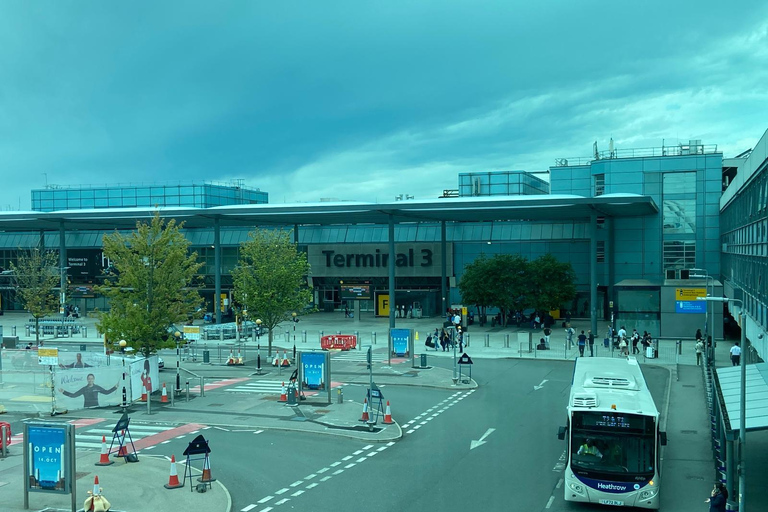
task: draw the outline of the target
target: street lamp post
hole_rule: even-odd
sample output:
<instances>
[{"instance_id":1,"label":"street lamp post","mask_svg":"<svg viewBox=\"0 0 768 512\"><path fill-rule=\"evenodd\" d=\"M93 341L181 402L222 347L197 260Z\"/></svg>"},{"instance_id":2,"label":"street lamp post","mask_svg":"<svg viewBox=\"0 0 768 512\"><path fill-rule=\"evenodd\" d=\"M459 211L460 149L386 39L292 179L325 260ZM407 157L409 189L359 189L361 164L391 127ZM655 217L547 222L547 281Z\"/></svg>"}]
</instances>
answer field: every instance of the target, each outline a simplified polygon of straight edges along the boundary
<instances>
[{"instance_id":1,"label":"street lamp post","mask_svg":"<svg viewBox=\"0 0 768 512\"><path fill-rule=\"evenodd\" d=\"M176 345L176 353L177 357L176 366L176 379L175 392L178 393L181 391L180 384L180 346L181 334L178 330L174 334Z\"/></svg>"},{"instance_id":2,"label":"street lamp post","mask_svg":"<svg viewBox=\"0 0 768 512\"><path fill-rule=\"evenodd\" d=\"M257 373L261 375L261 370L260 347L260 342L261 328L262 320L257 318L255 321L256 325L257 349Z\"/></svg>"},{"instance_id":3,"label":"street lamp post","mask_svg":"<svg viewBox=\"0 0 768 512\"><path fill-rule=\"evenodd\" d=\"M739 481L739 512L746 512L745 502L746 478L745 458L746 450L746 357L745 349L746 341L746 327L744 320L743 302L739 299L733 299L721 297L709 297L703 298L699 297L700 300L706 300L710 302L726 302L730 304L737 303L741 310L742 321L741 326L740 346L741 350L740 363L740 408L739 431L739 463L738 467Z\"/></svg>"},{"instance_id":4,"label":"street lamp post","mask_svg":"<svg viewBox=\"0 0 768 512\"><path fill-rule=\"evenodd\" d=\"M296 356L296 324L297 324L299 320L296 312L292 312L293 332L293 359L295 362Z\"/></svg>"},{"instance_id":5,"label":"street lamp post","mask_svg":"<svg viewBox=\"0 0 768 512\"><path fill-rule=\"evenodd\" d=\"M706 352L705 365L709 367L710 363L714 364L715 360L715 354L714 349L716 346L715 329L714 325L715 319L715 315L714 306L710 307L707 303L707 311L705 315L710 319L705 321L705 342ZM707 296L714 297L715 285L715 280L713 276L709 276L707 270L694 268L689 270L697 273L688 276L692 278L703 278L707 280ZM710 278L712 285L712 289L711 293L709 292Z\"/></svg>"}]
</instances>

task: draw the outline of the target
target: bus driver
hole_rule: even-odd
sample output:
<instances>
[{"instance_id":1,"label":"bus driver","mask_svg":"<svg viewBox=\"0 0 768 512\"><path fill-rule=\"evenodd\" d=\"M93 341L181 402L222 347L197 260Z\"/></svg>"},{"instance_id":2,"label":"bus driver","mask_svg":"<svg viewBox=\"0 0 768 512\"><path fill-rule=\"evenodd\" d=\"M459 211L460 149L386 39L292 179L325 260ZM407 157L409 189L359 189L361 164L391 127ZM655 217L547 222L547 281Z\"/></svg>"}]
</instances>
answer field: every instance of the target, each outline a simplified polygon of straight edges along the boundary
<instances>
[{"instance_id":1,"label":"bus driver","mask_svg":"<svg viewBox=\"0 0 768 512\"><path fill-rule=\"evenodd\" d=\"M581 445L577 453L577 454L582 455L591 455L597 457L598 459L602 459L603 455L596 446L594 441L591 439L587 439L585 443Z\"/></svg>"}]
</instances>

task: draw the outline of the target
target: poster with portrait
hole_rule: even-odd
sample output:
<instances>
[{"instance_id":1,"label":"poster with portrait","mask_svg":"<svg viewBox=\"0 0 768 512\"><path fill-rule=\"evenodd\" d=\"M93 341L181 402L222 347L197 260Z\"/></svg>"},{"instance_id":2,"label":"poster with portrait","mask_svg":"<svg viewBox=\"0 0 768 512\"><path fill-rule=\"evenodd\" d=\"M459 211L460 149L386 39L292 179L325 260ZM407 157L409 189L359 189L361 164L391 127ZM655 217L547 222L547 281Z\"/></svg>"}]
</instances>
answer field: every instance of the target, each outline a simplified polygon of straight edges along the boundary
<instances>
[{"instance_id":1,"label":"poster with portrait","mask_svg":"<svg viewBox=\"0 0 768 512\"><path fill-rule=\"evenodd\" d=\"M130 363L130 383L131 391L130 400L139 400L144 393L149 395L161 387L159 379L158 356L153 355L148 358L138 357L132 360L126 358L126 364Z\"/></svg>"},{"instance_id":2,"label":"poster with portrait","mask_svg":"<svg viewBox=\"0 0 768 512\"><path fill-rule=\"evenodd\" d=\"M72 368L65 371L57 371L55 375L55 389L57 405L70 410L118 405L121 403L122 372L120 367L115 367Z\"/></svg>"}]
</instances>

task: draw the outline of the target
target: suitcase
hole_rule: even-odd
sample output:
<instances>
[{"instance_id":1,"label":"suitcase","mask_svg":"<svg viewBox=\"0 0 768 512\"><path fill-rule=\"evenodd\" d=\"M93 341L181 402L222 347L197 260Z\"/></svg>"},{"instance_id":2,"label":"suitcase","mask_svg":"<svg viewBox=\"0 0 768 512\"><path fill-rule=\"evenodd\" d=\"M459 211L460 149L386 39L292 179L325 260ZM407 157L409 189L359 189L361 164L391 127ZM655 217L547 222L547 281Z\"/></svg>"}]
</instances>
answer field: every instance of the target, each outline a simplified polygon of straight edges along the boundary
<instances>
[{"instance_id":1,"label":"suitcase","mask_svg":"<svg viewBox=\"0 0 768 512\"><path fill-rule=\"evenodd\" d=\"M650 358L651 359L656 357L656 352L654 348L650 346L646 348L646 358Z\"/></svg>"}]
</instances>

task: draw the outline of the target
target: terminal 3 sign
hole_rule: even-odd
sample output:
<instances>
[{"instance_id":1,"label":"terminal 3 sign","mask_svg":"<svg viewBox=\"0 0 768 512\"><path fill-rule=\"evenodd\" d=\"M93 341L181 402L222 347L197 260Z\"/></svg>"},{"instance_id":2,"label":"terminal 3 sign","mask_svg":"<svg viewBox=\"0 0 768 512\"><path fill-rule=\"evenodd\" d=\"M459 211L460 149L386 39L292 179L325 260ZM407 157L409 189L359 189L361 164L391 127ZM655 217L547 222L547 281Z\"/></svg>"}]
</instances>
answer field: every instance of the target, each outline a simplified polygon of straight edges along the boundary
<instances>
[{"instance_id":1,"label":"terminal 3 sign","mask_svg":"<svg viewBox=\"0 0 768 512\"><path fill-rule=\"evenodd\" d=\"M388 244L321 244L319 245L308 245L308 259L311 266L311 275L318 277L387 277L390 258ZM440 243L397 243L395 247L395 267L397 276L441 276L442 247ZM452 244L446 244L447 250L446 259L448 276L452 275Z\"/></svg>"}]
</instances>

